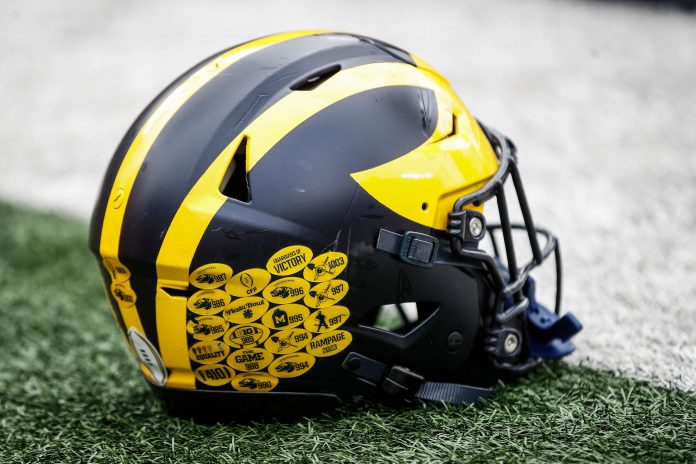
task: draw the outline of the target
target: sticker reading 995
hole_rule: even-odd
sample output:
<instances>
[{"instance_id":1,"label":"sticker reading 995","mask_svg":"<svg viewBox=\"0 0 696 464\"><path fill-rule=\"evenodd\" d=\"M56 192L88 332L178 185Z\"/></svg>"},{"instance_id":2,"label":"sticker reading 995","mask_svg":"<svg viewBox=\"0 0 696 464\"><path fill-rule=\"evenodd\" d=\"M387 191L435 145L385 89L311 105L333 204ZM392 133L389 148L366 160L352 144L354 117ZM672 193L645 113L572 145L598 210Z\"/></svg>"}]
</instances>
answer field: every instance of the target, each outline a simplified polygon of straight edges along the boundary
<instances>
[{"instance_id":1,"label":"sticker reading 995","mask_svg":"<svg viewBox=\"0 0 696 464\"><path fill-rule=\"evenodd\" d=\"M202 266L193 271L190 275L189 282L195 287L203 289L211 289L220 287L226 284L232 275L233 271L231 267L225 264L219 263L210 263Z\"/></svg>"},{"instance_id":2,"label":"sticker reading 995","mask_svg":"<svg viewBox=\"0 0 696 464\"><path fill-rule=\"evenodd\" d=\"M281 378L290 378L297 377L304 374L314 366L315 362L315 358L311 355L301 352L278 357L269 367L269 372L274 375Z\"/></svg>"},{"instance_id":3,"label":"sticker reading 995","mask_svg":"<svg viewBox=\"0 0 696 464\"><path fill-rule=\"evenodd\" d=\"M336 279L324 283L320 283L311 288L304 298L305 305L315 309L328 307L338 303L346 294L349 288L348 284L345 280Z\"/></svg>"},{"instance_id":4,"label":"sticker reading 995","mask_svg":"<svg viewBox=\"0 0 696 464\"><path fill-rule=\"evenodd\" d=\"M278 385L279 379L274 376L264 372L250 372L237 375L233 380L232 383L233 388L239 391L260 392L264 392L273 390Z\"/></svg>"},{"instance_id":5,"label":"sticker reading 995","mask_svg":"<svg viewBox=\"0 0 696 464\"><path fill-rule=\"evenodd\" d=\"M261 321L264 325L272 329L285 329L295 327L303 323L309 315L309 309L303 305L297 304L287 304L274 307L265 313L262 318Z\"/></svg>"},{"instance_id":6,"label":"sticker reading 995","mask_svg":"<svg viewBox=\"0 0 696 464\"><path fill-rule=\"evenodd\" d=\"M341 330L335 330L337 331L328 332L317 336L308 344L306 351L313 356L322 357L332 356L344 350L352 341L352 336L349 331Z\"/></svg>"},{"instance_id":7,"label":"sticker reading 995","mask_svg":"<svg viewBox=\"0 0 696 464\"><path fill-rule=\"evenodd\" d=\"M274 281L263 290L263 297L270 302L278 304L292 303L304 297L309 289L309 283L301 278L295 277L289 277Z\"/></svg>"},{"instance_id":8,"label":"sticker reading 995","mask_svg":"<svg viewBox=\"0 0 696 464\"><path fill-rule=\"evenodd\" d=\"M283 248L271 256L267 263L266 267L269 272L275 275L282 276L287 276L298 272L304 268L312 259L313 253L309 247L298 245L294 245Z\"/></svg>"},{"instance_id":9,"label":"sticker reading 995","mask_svg":"<svg viewBox=\"0 0 696 464\"><path fill-rule=\"evenodd\" d=\"M187 308L192 312L201 315L211 315L221 312L230 302L231 298L227 293L221 290L200 290L187 299Z\"/></svg>"},{"instance_id":10,"label":"sticker reading 995","mask_svg":"<svg viewBox=\"0 0 696 464\"><path fill-rule=\"evenodd\" d=\"M230 382L235 377L235 371L231 368L227 366L219 364L213 364L209 365L204 365L195 370L194 374L197 380L207 385L214 386L221 386Z\"/></svg>"},{"instance_id":11,"label":"sticker reading 995","mask_svg":"<svg viewBox=\"0 0 696 464\"><path fill-rule=\"evenodd\" d=\"M230 345L237 348L243 348L252 347L263 343L269 335L270 331L268 328L260 324L252 323L247 324L233 326L224 336L223 340Z\"/></svg>"},{"instance_id":12,"label":"sticker reading 995","mask_svg":"<svg viewBox=\"0 0 696 464\"><path fill-rule=\"evenodd\" d=\"M230 347L224 343L217 341L203 341L195 344L189 349L189 355L190 359L201 364L215 364L223 360L230 353Z\"/></svg>"},{"instance_id":13,"label":"sticker reading 995","mask_svg":"<svg viewBox=\"0 0 696 464\"><path fill-rule=\"evenodd\" d=\"M319 255L312 260L305 268L303 272L303 277L307 280L313 282L324 282L335 278L344 270L348 262L347 256L343 253L337 252L328 252Z\"/></svg>"},{"instance_id":14,"label":"sticker reading 995","mask_svg":"<svg viewBox=\"0 0 696 464\"><path fill-rule=\"evenodd\" d=\"M258 268L253 269L248 269L237 274L232 277L225 286L225 290L233 296L242 297L254 295L264 289L271 279L271 274L266 270Z\"/></svg>"}]
</instances>

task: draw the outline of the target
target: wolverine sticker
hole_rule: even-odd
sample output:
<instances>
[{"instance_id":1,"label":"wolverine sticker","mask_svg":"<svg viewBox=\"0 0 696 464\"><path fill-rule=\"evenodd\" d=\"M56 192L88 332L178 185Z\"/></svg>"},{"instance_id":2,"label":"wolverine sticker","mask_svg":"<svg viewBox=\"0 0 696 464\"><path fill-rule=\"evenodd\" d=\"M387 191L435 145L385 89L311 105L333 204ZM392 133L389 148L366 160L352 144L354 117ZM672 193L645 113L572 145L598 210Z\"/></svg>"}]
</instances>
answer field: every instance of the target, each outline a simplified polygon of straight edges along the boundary
<instances>
[{"instance_id":1,"label":"wolverine sticker","mask_svg":"<svg viewBox=\"0 0 696 464\"><path fill-rule=\"evenodd\" d=\"M223 360L230 353L230 347L224 343L217 341L203 341L195 344L189 349L189 356L191 360L203 364L214 364Z\"/></svg>"},{"instance_id":2,"label":"wolverine sticker","mask_svg":"<svg viewBox=\"0 0 696 464\"><path fill-rule=\"evenodd\" d=\"M110 275L112 282L116 283L120 283L128 281L131 275L130 270L117 259L111 258L104 258L102 261L105 268L106 268Z\"/></svg>"},{"instance_id":3,"label":"wolverine sticker","mask_svg":"<svg viewBox=\"0 0 696 464\"><path fill-rule=\"evenodd\" d=\"M194 287L205 289L211 289L220 287L226 284L232 275L232 268L226 264L218 263L212 263L199 267L190 274L189 281Z\"/></svg>"},{"instance_id":4,"label":"wolverine sticker","mask_svg":"<svg viewBox=\"0 0 696 464\"><path fill-rule=\"evenodd\" d=\"M288 277L273 282L266 287L263 291L263 297L270 302L278 304L292 303L303 298L309 289L309 283L302 279L297 277Z\"/></svg>"},{"instance_id":5,"label":"wolverine sticker","mask_svg":"<svg viewBox=\"0 0 696 464\"><path fill-rule=\"evenodd\" d=\"M200 290L187 299L187 308L194 313L201 315L211 315L216 314L223 310L230 302L231 298L227 293L221 290Z\"/></svg>"},{"instance_id":6,"label":"wolverine sticker","mask_svg":"<svg viewBox=\"0 0 696 464\"><path fill-rule=\"evenodd\" d=\"M237 348L243 348L252 347L261 344L268 337L270 330L266 327L262 325L254 323L234 326L224 335L223 340L228 344Z\"/></svg>"},{"instance_id":7,"label":"wolverine sticker","mask_svg":"<svg viewBox=\"0 0 696 464\"><path fill-rule=\"evenodd\" d=\"M286 354L293 353L303 348L311 339L311 333L303 329L294 328L278 332L268 338L263 346L269 351L276 354Z\"/></svg>"},{"instance_id":8,"label":"wolverine sticker","mask_svg":"<svg viewBox=\"0 0 696 464\"><path fill-rule=\"evenodd\" d=\"M243 373L236 376L232 382L233 388L239 391L260 392L264 392L273 390L277 386L279 381L277 377L263 372L250 372L248 373Z\"/></svg>"},{"instance_id":9,"label":"wolverine sticker","mask_svg":"<svg viewBox=\"0 0 696 464\"><path fill-rule=\"evenodd\" d=\"M331 306L338 303L345 295L348 291L348 283L343 280L338 279L318 284L311 288L304 298L305 305L311 308L323 308Z\"/></svg>"},{"instance_id":10,"label":"wolverine sticker","mask_svg":"<svg viewBox=\"0 0 696 464\"><path fill-rule=\"evenodd\" d=\"M303 278L311 282L324 282L335 278L344 270L348 262L346 254L338 252L327 252L315 257L305 268L303 272Z\"/></svg>"},{"instance_id":11,"label":"wolverine sticker","mask_svg":"<svg viewBox=\"0 0 696 464\"><path fill-rule=\"evenodd\" d=\"M223 317L227 320L234 323L241 324L254 321L261 317L267 310L269 306L269 303L261 297L253 296L238 299L234 301L224 310Z\"/></svg>"},{"instance_id":12,"label":"wolverine sticker","mask_svg":"<svg viewBox=\"0 0 696 464\"><path fill-rule=\"evenodd\" d=\"M272 308L263 315L261 322L266 326L273 329L285 329L295 327L303 323L309 315L309 309L302 305L298 304L287 304Z\"/></svg>"},{"instance_id":13,"label":"wolverine sticker","mask_svg":"<svg viewBox=\"0 0 696 464\"><path fill-rule=\"evenodd\" d=\"M137 298L135 293L131 287L129 282L125 282L121 283L112 283L110 288L113 296L117 302L120 307L130 307L135 305Z\"/></svg>"},{"instance_id":14,"label":"wolverine sticker","mask_svg":"<svg viewBox=\"0 0 696 464\"><path fill-rule=\"evenodd\" d=\"M214 386L221 386L230 382L233 378L235 374L234 370L227 366L219 364L214 364L210 365L204 365L195 370L196 379L207 385Z\"/></svg>"},{"instance_id":15,"label":"wolverine sticker","mask_svg":"<svg viewBox=\"0 0 696 464\"><path fill-rule=\"evenodd\" d=\"M345 306L333 306L314 311L304 324L304 328L315 333L323 333L331 331L339 327L347 320L350 315L350 311Z\"/></svg>"},{"instance_id":16,"label":"wolverine sticker","mask_svg":"<svg viewBox=\"0 0 696 464\"><path fill-rule=\"evenodd\" d=\"M231 353L226 362L235 369L241 371L254 371L262 369L268 366L274 360L274 355L266 350L259 348L249 348L237 350Z\"/></svg>"},{"instance_id":17,"label":"wolverine sticker","mask_svg":"<svg viewBox=\"0 0 696 464\"><path fill-rule=\"evenodd\" d=\"M271 374L281 378L292 378L302 375L311 369L315 363L315 358L309 354L300 352L283 356L275 360L268 369Z\"/></svg>"},{"instance_id":18,"label":"wolverine sticker","mask_svg":"<svg viewBox=\"0 0 696 464\"><path fill-rule=\"evenodd\" d=\"M303 269L310 261L313 255L312 251L307 247L299 245L293 245L282 249L275 253L268 261L266 267L269 272L275 275L282 276L286 276L294 274Z\"/></svg>"},{"instance_id":19,"label":"wolverine sticker","mask_svg":"<svg viewBox=\"0 0 696 464\"><path fill-rule=\"evenodd\" d=\"M309 344L306 351L314 356L321 357L325 357L332 356L340 352L348 346L352 340L350 332L343 330L338 330L316 336Z\"/></svg>"},{"instance_id":20,"label":"wolverine sticker","mask_svg":"<svg viewBox=\"0 0 696 464\"><path fill-rule=\"evenodd\" d=\"M225 287L225 290L233 296L244 297L254 295L262 291L271 280L271 274L263 269L256 268L246 270L234 275L228 282Z\"/></svg>"},{"instance_id":21,"label":"wolverine sticker","mask_svg":"<svg viewBox=\"0 0 696 464\"><path fill-rule=\"evenodd\" d=\"M221 337L227 330L229 325L227 321L221 317L217 316L198 316L189 321L187 325L187 332L192 335L195 340L212 340Z\"/></svg>"}]
</instances>

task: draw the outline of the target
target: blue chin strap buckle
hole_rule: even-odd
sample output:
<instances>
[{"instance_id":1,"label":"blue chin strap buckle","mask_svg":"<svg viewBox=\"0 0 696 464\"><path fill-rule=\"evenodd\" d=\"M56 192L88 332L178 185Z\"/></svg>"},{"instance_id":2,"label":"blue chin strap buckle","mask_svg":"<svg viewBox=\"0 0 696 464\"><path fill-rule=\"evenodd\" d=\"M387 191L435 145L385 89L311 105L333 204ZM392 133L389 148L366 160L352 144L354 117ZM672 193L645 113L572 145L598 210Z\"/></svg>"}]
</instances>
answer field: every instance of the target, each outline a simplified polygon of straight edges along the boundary
<instances>
[{"instance_id":1,"label":"blue chin strap buckle","mask_svg":"<svg viewBox=\"0 0 696 464\"><path fill-rule=\"evenodd\" d=\"M572 353L576 348L570 339L582 330L583 326L579 320L570 312L560 316L550 311L538 302L535 297L536 285L535 281L529 276L525 285L524 292L529 301L529 305L526 311L528 321L529 341L530 353L532 357L546 359L559 359Z\"/></svg>"}]
</instances>

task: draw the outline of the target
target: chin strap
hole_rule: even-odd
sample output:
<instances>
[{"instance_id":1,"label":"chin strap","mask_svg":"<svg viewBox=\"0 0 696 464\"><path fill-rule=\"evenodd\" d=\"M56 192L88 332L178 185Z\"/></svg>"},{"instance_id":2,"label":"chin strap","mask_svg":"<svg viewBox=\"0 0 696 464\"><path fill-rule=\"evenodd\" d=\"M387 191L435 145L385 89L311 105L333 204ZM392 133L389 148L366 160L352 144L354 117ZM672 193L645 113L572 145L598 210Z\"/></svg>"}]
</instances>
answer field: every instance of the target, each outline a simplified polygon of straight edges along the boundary
<instances>
[{"instance_id":1,"label":"chin strap","mask_svg":"<svg viewBox=\"0 0 696 464\"><path fill-rule=\"evenodd\" d=\"M433 401L454 404L472 404L480 400L489 398L496 388L484 388L454 383L426 381L422 376L404 367L398 366L392 366L351 351L345 358L342 367L347 370L366 383L370 384L388 394L405 399L415 399L425 401Z\"/></svg>"}]
</instances>

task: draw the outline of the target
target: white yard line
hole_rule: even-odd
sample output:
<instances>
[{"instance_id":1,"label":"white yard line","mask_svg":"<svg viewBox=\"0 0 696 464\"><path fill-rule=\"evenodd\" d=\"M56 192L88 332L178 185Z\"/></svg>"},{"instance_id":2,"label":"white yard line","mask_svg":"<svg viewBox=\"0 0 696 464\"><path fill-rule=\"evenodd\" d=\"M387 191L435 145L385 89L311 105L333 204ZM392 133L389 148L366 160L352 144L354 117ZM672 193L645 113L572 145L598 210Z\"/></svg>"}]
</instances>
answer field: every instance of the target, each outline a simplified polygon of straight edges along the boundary
<instances>
[{"instance_id":1,"label":"white yard line","mask_svg":"<svg viewBox=\"0 0 696 464\"><path fill-rule=\"evenodd\" d=\"M250 38L277 31L321 27L352 31L381 38L417 53L443 72L478 117L512 136L520 149L522 171L536 218L561 236L565 260L565 308L574 311L586 325L572 362L604 367L696 391L696 148L696 16L602 2L481 0L439 2L436 11L425 1L351 2L300 1L284 2L181 2L92 1L32 2L5 0L0 7L0 198L87 218L107 163L122 134L144 105L174 77L213 51Z\"/></svg>"}]
</instances>

